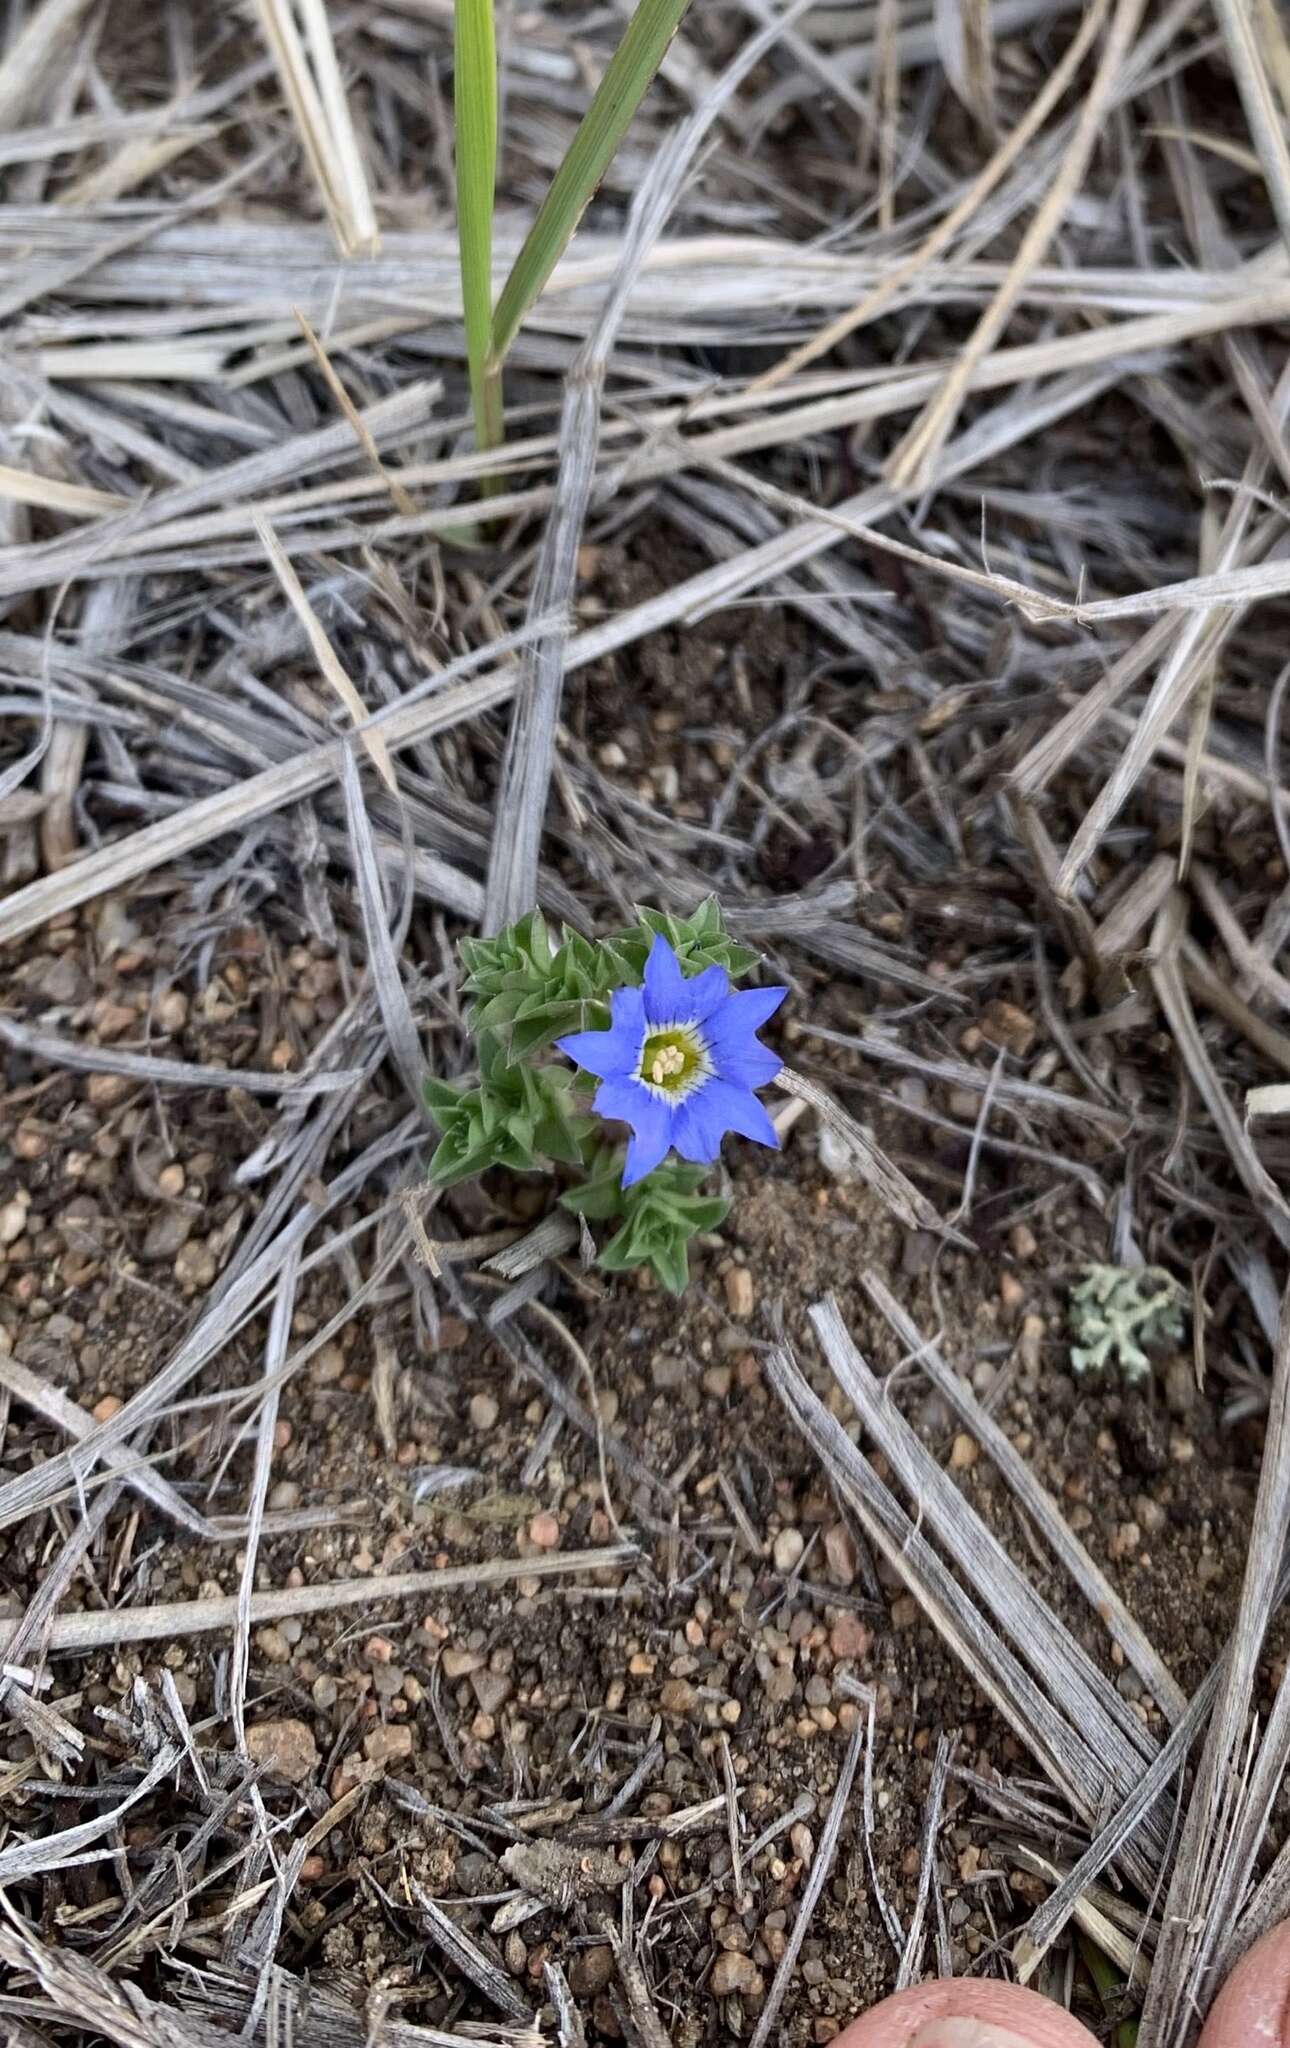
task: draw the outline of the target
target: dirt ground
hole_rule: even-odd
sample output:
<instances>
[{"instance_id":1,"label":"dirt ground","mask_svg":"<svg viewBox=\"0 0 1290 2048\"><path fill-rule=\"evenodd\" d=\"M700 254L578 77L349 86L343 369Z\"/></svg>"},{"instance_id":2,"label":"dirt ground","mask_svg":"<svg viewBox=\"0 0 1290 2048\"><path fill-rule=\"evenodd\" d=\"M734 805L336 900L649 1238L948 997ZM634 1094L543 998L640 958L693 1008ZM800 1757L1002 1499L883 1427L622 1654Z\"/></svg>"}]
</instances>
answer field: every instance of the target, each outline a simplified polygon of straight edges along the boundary
<instances>
[{"instance_id":1,"label":"dirt ground","mask_svg":"<svg viewBox=\"0 0 1290 2048\"><path fill-rule=\"evenodd\" d=\"M785 1337L837 1414L850 1415L820 1359L805 1312L831 1291L858 1343L991 1528L1153 1730L1164 1717L1033 1535L993 1469L906 1360L859 1283L872 1265L991 1409L1189 1691L1224 1644L1244 1565L1263 1422L1221 1423L1220 1328L1200 1387L1191 1349L1163 1359L1146 1393L1075 1382L1066 1363L1065 1294L1082 1261L1107 1254L1107 1233L1074 1180L1007 1156L976 1163L969 1255L895 1223L868 1189L829 1170L808 1115L773 1159L736 1147L732 1215L700 1251L685 1299L563 1265L544 1295L589 1362L600 1421L640 1462L629 1471L571 1425L554 1426L515 1333L521 1329L581 1398L590 1393L564 1342L530 1309L492 1334L483 1321L500 1283L455 1275L434 1328L398 1285L308 1356L282 1387L268 1510L313 1524L261 1542L261 1589L635 1540L639 1560L575 1584L522 1574L500 1589L271 1623L252 1635L246 1733L269 1817L322 1816L353 1795L307 1856L276 1946L279 1963L428 2025L493 2015L426 1936L422 1898L440 1900L535 2006L547 1960L562 1961L591 2035L622 2036L604 1924L640 1929L659 2011L677 2044L748 2035L789 1934L848 1738L864 1712L847 1685L871 1687L877 1713L872 1768L877 1880L902 1930L915 1911L929 1782L939 1739L952 1743L952 1771L935 1859L931 1952L943 1967L980 1968L1047 1890L1012 1853L1016 1796L1047 1789L889 1567L872 1561L762 1377L767 1348ZM258 1209L257 1183L242 1173L276 1110L241 1091L158 1091L109 1075L56 1071L7 1053L0 1152L0 1347L100 1421L151 1377L182 1335ZM348 947L312 940L285 895L191 943L182 881L161 875L142 899L105 898L9 952L2 988L8 1014L79 1039L258 1069L294 1069L333 1019L356 972ZM725 660L718 634L699 629L678 660L595 678L574 714L625 794L646 784L684 820L690 787L709 790L738 732L676 734L687 689ZM137 1679L168 1673L214 1776L231 1749L227 1637L56 1658L47 1698L109 1775ZM788 2043L823 2042L894 1982L899 1956L877 1908L853 1816L812 1921L781 2024ZM109 1579L82 1577L61 1610L236 1594L242 1552L184 1537L128 1495L113 1519ZM112 1858L53 1875L41 1911L92 1957L116 1957L121 1905L173 1849L164 1789L129 1813ZM204 1513L239 1511L253 1453L236 1435L241 1409L188 1401L153 1437L156 1464ZM834 1078L866 1069L811 1028L855 1028L858 993L784 948L797 987L780 1042L803 1069L826 1049ZM627 1803L584 1833L593 1860L576 1893L509 1925L507 1848L568 1843L627 1786ZM75 1788L14 1723L4 1735L0 1798L14 1821L76 1817ZM189 1875L200 1879L178 1953L214 1964L242 1884L217 1826ZM947 1210L965 1181L966 1150L888 1105L877 1109L884 1143ZM0 1568L0 1612L21 1615L78 1504L11 1530ZM501 1177L445 1198L443 1235L469 1235L531 1221L535 1188ZM741 667L748 729L764 728L799 648L791 628ZM258 1321L235 1333L190 1397L257 1381L266 1333ZM1 1417L5 1477L62 1446L19 1399ZM304 1348L343 1306L342 1266L303 1286L290 1337ZM334 1154L349 1157L402 1113L393 1091L375 1090ZM128 1966L144 1986L169 1926L164 1913L131 1929ZM766 847L767 877L796 888L810 848ZM729 1882L728 1780L745 1815L740 1889ZM381 1205L375 1190L340 1220L357 1225ZM969 1052L980 1048L979 1019L955 1026ZM1038 1832L1068 1844L1058 1814ZM909 1107L937 1105L920 1082Z\"/></svg>"}]
</instances>

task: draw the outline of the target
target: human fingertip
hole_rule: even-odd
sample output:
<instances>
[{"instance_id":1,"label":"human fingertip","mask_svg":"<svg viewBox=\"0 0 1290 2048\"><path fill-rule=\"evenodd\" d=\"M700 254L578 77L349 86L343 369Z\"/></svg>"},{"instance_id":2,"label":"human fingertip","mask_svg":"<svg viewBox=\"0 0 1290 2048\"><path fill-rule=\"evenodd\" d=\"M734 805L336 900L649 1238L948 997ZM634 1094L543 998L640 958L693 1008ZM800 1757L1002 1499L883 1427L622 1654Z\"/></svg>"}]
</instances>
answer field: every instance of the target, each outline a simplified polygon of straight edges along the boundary
<instances>
[{"instance_id":1,"label":"human fingertip","mask_svg":"<svg viewBox=\"0 0 1290 2048\"><path fill-rule=\"evenodd\" d=\"M1197 2048L1290 2048L1290 1921L1284 1921L1255 1943L1231 1973L1212 2006Z\"/></svg>"},{"instance_id":2,"label":"human fingertip","mask_svg":"<svg viewBox=\"0 0 1290 2048\"><path fill-rule=\"evenodd\" d=\"M1031 2035L1021 2036L1013 2029L1000 2026L991 2021L964 2017L936 2019L915 2033L908 2042L908 2048L1036 2048L1035 2037Z\"/></svg>"},{"instance_id":3,"label":"human fingertip","mask_svg":"<svg viewBox=\"0 0 1290 2048\"><path fill-rule=\"evenodd\" d=\"M994 1981L961 1979L935 1980L890 1997L843 2031L832 2048L1096 2048L1092 2035L1064 2009L1030 1991Z\"/></svg>"}]
</instances>

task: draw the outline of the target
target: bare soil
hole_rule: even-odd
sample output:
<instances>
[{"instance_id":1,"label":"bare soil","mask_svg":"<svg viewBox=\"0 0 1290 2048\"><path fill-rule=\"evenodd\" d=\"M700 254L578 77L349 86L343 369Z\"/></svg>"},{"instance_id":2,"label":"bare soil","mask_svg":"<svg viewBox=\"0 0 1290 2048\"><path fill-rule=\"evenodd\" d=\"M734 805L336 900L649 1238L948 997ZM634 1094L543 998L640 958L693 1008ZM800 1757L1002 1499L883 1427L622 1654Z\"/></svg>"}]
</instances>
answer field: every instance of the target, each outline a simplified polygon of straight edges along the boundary
<instances>
[{"instance_id":1,"label":"bare soil","mask_svg":"<svg viewBox=\"0 0 1290 2048\"><path fill-rule=\"evenodd\" d=\"M443 1903L536 2006L546 1960L565 1963L589 2034L622 2035L603 1923L635 1916L663 2022L683 2045L749 2033L791 1926L858 1707L844 1681L871 1686L876 1703L874 1847L881 1886L903 1928L914 1911L931 1759L944 1735L956 1762L936 1864L934 1952L945 1967L979 1968L1046 1889L1012 1859L1004 1817L1033 1770L889 1570L870 1561L761 1377L767 1346L786 1337L844 1420L848 1414L817 1359L806 1310L832 1291L859 1343L992 1528L1154 1729L1163 1717L1035 1540L1005 1489L898 1350L858 1283L873 1265L992 1409L1189 1690L1224 1643L1242 1575L1263 1423L1221 1427L1212 1353L1203 1387L1190 1354L1165 1359L1146 1394L1075 1383L1066 1367L1065 1292L1080 1263L1108 1248L1074 1182L1015 1158L977 1162L970 1256L897 1226L868 1190L826 1170L808 1117L774 1159L737 1148L731 1218L700 1251L685 1299L563 1266L546 1295L590 1363L600 1418L659 1482L647 1487L566 1423L526 1476L549 1404L515 1356L519 1328L583 1398L586 1381L547 1325L521 1311L503 1348L481 1321L497 1290L460 1272L434 1329L397 1287L321 1346L282 1388L269 1510L314 1512L318 1526L261 1543L262 1589L636 1537L640 1562L581 1583L523 1578L499 1591L272 1624L254 1633L246 1719L268 1815L322 1817L354 1795L309 1855L276 1943L279 1963L430 2024L491 2013L428 1939L416 1887ZM275 1108L239 1091L174 1092L47 1068L7 1054L0 1153L0 1347L99 1419L155 1374L258 1210L257 1182L238 1177ZM347 951L310 939L285 898L191 946L182 881L161 876L144 899L102 901L10 952L2 983L7 1010L86 1043L143 1044L189 1060L292 1069L326 1028L355 972ZM776 625L749 650L722 734L682 730L691 694L726 662L723 627L655 646L638 673L593 675L568 712L619 788L686 819L688 802L775 713L808 655L802 634ZM56 1659L46 1701L85 1736L85 1783L128 1753L121 1729L138 1681L169 1672L213 1775L230 1753L227 1639L194 1635L170 1646ZM855 1813L849 1820L781 2020L786 2042L821 2042L894 1983L897 1959L865 1873ZM239 1546L202 1547L128 1495L113 1519L109 1578L80 1578L61 1611L237 1592ZM130 1812L112 1857L47 1879L40 1914L90 1956L110 1953L131 1893L174 1849L165 1788ZM493 1933L509 1843L575 1840L657 1741L656 1760L599 1842L627 1879ZM242 1408L181 1407L152 1441L156 1464L204 1512L240 1510L253 1451L236 1436ZM218 1960L241 1884L232 1819L198 1857L179 1955ZM3 1738L2 1806L29 1833L35 1808L62 1826L82 1808L15 1723ZM876 1108L885 1144L946 1208L968 1165L961 1141L939 1144L890 1097ZM854 1029L860 995L786 951L799 985L784 1042L809 1070L816 1023ZM12 1531L0 1568L4 1612L25 1610L76 1502ZM541 1190L503 1178L448 1196L444 1216L461 1235L528 1222ZM671 1839L667 1819L723 1793L727 1755L751 1839L787 1820L731 1886L725 1808ZM195 1395L256 1382L265 1332L256 1322L231 1337ZM6 1476L62 1446L19 1400L2 1435ZM305 1344L344 1303L336 1267L302 1289L291 1338ZM147 1987L170 1936L165 1916L132 1928L127 1968ZM372 1095L338 1162L401 1113L393 1090ZM801 887L803 844L766 840L766 880ZM642 571L608 559L603 570L615 602ZM863 1066L830 1045L833 1080ZM441 1467L468 1468L465 1484L436 1490Z\"/></svg>"}]
</instances>

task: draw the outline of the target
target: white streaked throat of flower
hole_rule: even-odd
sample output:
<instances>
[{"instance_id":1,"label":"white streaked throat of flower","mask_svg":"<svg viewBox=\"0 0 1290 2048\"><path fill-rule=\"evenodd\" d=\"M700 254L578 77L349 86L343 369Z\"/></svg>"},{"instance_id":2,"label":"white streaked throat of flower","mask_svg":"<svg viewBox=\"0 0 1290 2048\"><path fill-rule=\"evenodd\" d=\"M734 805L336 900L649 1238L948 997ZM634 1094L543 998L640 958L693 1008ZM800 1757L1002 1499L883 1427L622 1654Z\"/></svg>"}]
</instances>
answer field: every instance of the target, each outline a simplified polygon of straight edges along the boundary
<instances>
[{"instance_id":1,"label":"white streaked throat of flower","mask_svg":"<svg viewBox=\"0 0 1290 2048\"><path fill-rule=\"evenodd\" d=\"M659 1098L675 1104L692 1094L713 1072L707 1047L698 1029L693 1024L678 1023L651 1030L644 1039L638 1078Z\"/></svg>"}]
</instances>

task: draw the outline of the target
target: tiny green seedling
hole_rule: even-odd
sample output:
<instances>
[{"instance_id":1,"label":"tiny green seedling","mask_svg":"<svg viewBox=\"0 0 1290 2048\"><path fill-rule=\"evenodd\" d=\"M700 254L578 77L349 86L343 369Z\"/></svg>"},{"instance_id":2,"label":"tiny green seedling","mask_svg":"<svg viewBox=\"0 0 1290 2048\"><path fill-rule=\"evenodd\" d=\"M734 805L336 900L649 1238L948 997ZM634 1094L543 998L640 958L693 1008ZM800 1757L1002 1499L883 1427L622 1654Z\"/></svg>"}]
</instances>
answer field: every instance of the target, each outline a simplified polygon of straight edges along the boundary
<instances>
[{"instance_id":1,"label":"tiny green seedling","mask_svg":"<svg viewBox=\"0 0 1290 2048\"><path fill-rule=\"evenodd\" d=\"M494 306L492 295L493 228L498 142L498 89L493 0L455 0L454 103L459 255L468 364L477 443L481 450L500 446L504 436L502 374L505 357L531 307L543 289L612 160L686 10L689 0L640 0L548 190Z\"/></svg>"},{"instance_id":2,"label":"tiny green seedling","mask_svg":"<svg viewBox=\"0 0 1290 2048\"><path fill-rule=\"evenodd\" d=\"M1150 1378L1151 1362L1145 1347L1177 1343L1183 1337L1183 1291L1168 1270L1154 1266L1127 1268L1095 1263L1084 1268L1082 1280L1070 1291L1069 1326L1073 1342L1070 1355L1072 1369L1079 1376L1116 1370L1132 1385Z\"/></svg>"}]
</instances>

